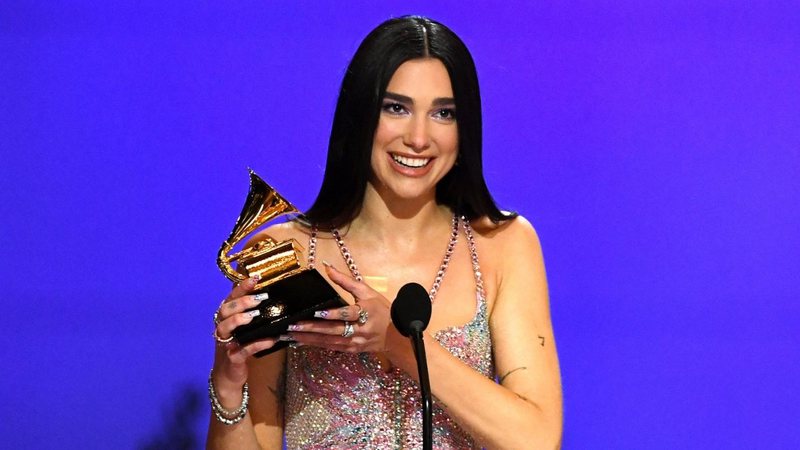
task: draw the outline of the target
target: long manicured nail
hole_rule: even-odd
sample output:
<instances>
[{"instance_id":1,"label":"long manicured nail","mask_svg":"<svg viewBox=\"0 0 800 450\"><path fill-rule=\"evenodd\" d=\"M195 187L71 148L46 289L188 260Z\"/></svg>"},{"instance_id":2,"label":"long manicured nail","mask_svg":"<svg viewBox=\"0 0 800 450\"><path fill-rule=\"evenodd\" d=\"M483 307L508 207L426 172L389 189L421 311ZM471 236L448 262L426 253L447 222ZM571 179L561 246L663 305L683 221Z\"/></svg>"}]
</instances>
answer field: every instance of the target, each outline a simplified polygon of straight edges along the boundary
<instances>
[{"instance_id":1,"label":"long manicured nail","mask_svg":"<svg viewBox=\"0 0 800 450\"><path fill-rule=\"evenodd\" d=\"M269 294L268 292L265 292L257 294L254 296L254 300L258 302L269 299Z\"/></svg>"},{"instance_id":2,"label":"long manicured nail","mask_svg":"<svg viewBox=\"0 0 800 450\"><path fill-rule=\"evenodd\" d=\"M326 261L327 260L322 260L322 262L325 266L334 270L336 270L332 265L332 264Z\"/></svg>"},{"instance_id":3,"label":"long manicured nail","mask_svg":"<svg viewBox=\"0 0 800 450\"><path fill-rule=\"evenodd\" d=\"M327 318L329 314L329 311L325 310L321 311L317 311L314 313L314 317L317 318Z\"/></svg>"},{"instance_id":4,"label":"long manicured nail","mask_svg":"<svg viewBox=\"0 0 800 450\"><path fill-rule=\"evenodd\" d=\"M298 324L291 324L287 327L288 331L302 331L302 326Z\"/></svg>"},{"instance_id":5,"label":"long manicured nail","mask_svg":"<svg viewBox=\"0 0 800 450\"><path fill-rule=\"evenodd\" d=\"M278 337L278 341L289 342L294 342L294 338L289 335L281 335Z\"/></svg>"},{"instance_id":6,"label":"long manicured nail","mask_svg":"<svg viewBox=\"0 0 800 450\"><path fill-rule=\"evenodd\" d=\"M253 310L249 311L248 310L247 315L252 318L259 316L261 314L259 310L255 309Z\"/></svg>"}]
</instances>

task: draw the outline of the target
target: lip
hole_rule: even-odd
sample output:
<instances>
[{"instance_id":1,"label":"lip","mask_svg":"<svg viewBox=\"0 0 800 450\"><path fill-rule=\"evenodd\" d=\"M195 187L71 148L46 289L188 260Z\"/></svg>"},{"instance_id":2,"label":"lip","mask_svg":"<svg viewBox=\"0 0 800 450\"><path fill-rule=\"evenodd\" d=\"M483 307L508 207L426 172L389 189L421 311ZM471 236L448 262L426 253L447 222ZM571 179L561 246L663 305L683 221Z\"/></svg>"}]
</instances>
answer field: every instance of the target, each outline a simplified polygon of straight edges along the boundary
<instances>
[{"instance_id":1,"label":"lip","mask_svg":"<svg viewBox=\"0 0 800 450\"><path fill-rule=\"evenodd\" d=\"M424 158L430 160L424 166L418 167L410 167L399 163L395 161L394 156L417 159L422 159L418 156L413 156L396 153L387 153L387 157L389 160L391 166L396 172L409 177L421 177L427 174L432 169L434 157L430 157Z\"/></svg>"}]
</instances>

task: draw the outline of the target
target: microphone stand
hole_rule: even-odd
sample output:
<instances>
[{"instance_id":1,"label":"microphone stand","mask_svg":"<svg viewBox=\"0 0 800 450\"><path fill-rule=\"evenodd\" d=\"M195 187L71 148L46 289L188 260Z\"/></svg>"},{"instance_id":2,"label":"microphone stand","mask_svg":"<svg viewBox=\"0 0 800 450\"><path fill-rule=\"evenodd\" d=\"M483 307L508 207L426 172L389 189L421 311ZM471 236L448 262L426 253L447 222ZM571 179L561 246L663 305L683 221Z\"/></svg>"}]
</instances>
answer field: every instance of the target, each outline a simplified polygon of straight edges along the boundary
<instances>
[{"instance_id":1,"label":"microphone stand","mask_svg":"<svg viewBox=\"0 0 800 450\"><path fill-rule=\"evenodd\" d=\"M432 450L432 403L427 364L423 337L422 332L425 326L420 320L412 321L410 328L412 344L417 362L420 387L422 398L423 439L423 450Z\"/></svg>"}]
</instances>

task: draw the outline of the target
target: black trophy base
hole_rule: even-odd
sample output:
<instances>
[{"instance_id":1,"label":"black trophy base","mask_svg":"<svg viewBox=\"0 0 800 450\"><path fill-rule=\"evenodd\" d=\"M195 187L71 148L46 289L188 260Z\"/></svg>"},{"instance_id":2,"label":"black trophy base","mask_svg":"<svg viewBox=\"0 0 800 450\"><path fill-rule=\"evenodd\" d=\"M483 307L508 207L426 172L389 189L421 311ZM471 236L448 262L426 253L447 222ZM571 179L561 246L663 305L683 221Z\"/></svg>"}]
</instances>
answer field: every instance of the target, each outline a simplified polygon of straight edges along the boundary
<instances>
[{"instance_id":1,"label":"black trophy base","mask_svg":"<svg viewBox=\"0 0 800 450\"><path fill-rule=\"evenodd\" d=\"M251 323L237 327L232 334L240 345L244 345L260 339L276 337L287 332L288 326L299 321L314 318L314 312L348 305L316 269L308 269L269 285L255 292L260 293L267 292L270 297L248 311L258 309L261 315L254 317ZM289 343L281 341L269 349L258 352L254 356L261 357L286 347Z\"/></svg>"}]
</instances>

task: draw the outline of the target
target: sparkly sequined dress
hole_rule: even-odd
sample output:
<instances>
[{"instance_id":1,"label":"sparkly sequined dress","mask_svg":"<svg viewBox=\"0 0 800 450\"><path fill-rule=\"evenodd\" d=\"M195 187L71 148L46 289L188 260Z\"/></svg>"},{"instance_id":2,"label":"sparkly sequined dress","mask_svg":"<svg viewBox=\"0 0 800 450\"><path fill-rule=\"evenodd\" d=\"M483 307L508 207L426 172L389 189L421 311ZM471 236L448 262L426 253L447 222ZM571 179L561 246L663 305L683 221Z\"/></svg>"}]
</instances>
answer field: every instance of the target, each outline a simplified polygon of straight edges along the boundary
<instances>
[{"instance_id":1,"label":"sparkly sequined dress","mask_svg":"<svg viewBox=\"0 0 800 450\"><path fill-rule=\"evenodd\" d=\"M422 448L421 394L417 383L398 368L384 371L379 360L371 353L356 354L331 351L314 347L288 348L285 393L285 432L287 447L291 449L352 449L356 448L377 449L413 449ZM476 250L468 222L463 219L462 224L469 243L476 280L476 313L471 321L463 326L444 329L435 334L435 339L451 353L487 377L492 379L494 371L486 301L481 282ZM477 448L472 438L455 423L433 400L433 447L439 449L460 449Z\"/></svg>"}]
</instances>

